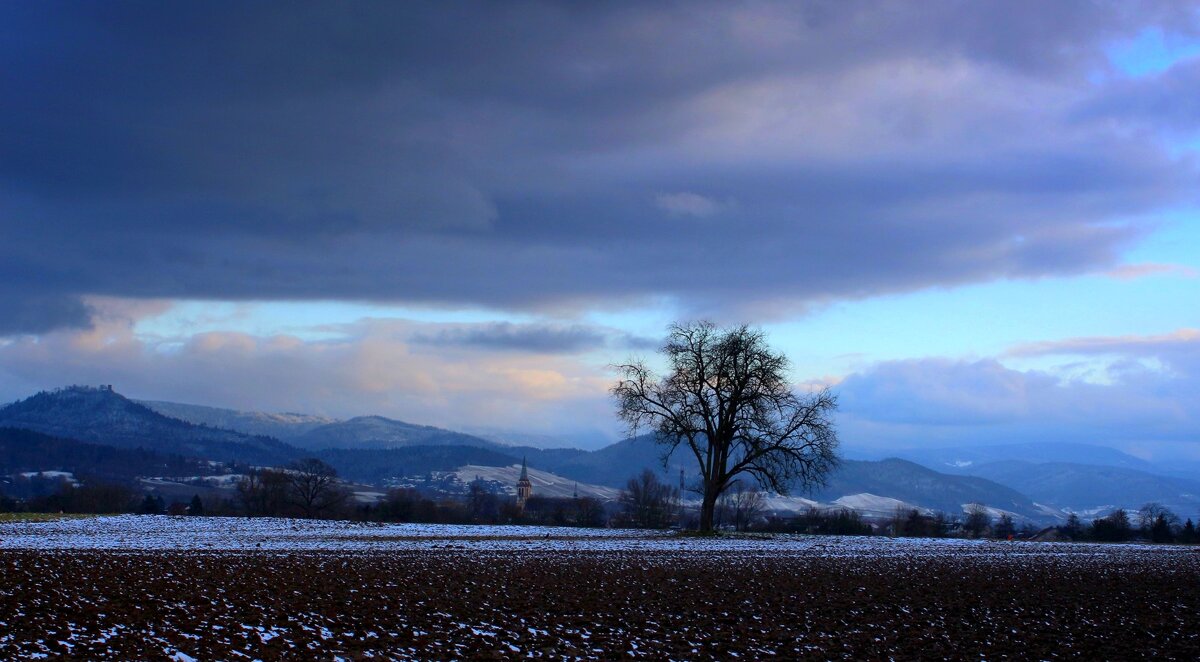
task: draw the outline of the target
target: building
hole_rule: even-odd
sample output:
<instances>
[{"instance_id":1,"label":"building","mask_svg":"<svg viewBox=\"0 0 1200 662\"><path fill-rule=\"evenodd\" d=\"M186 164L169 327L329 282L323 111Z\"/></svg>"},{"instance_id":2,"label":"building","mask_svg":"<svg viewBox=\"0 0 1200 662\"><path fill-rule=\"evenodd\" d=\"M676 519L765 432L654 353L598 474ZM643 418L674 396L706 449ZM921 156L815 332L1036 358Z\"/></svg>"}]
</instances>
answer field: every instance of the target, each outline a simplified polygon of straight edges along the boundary
<instances>
[{"instance_id":1,"label":"building","mask_svg":"<svg viewBox=\"0 0 1200 662\"><path fill-rule=\"evenodd\" d=\"M533 490L531 481L528 476L528 472L525 458L523 457L521 473L517 483L517 505L519 509L523 509L527 501L532 495Z\"/></svg>"}]
</instances>

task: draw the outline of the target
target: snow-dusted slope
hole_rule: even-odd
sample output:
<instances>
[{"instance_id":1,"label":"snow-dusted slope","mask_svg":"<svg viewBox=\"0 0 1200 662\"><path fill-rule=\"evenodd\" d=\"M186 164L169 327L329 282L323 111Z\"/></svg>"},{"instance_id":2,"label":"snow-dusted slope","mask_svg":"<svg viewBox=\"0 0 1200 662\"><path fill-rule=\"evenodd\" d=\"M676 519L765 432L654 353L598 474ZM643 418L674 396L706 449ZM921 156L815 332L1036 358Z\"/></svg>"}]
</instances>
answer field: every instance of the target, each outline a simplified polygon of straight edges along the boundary
<instances>
[{"instance_id":1,"label":"snow-dusted slope","mask_svg":"<svg viewBox=\"0 0 1200 662\"><path fill-rule=\"evenodd\" d=\"M251 411L245 411L171 402L138 400L138 403L161 414L195 424L237 431L246 434L271 436L284 441L304 434L320 426L338 422L339 419L324 416L294 413L270 413Z\"/></svg>"},{"instance_id":2,"label":"snow-dusted slope","mask_svg":"<svg viewBox=\"0 0 1200 662\"><path fill-rule=\"evenodd\" d=\"M581 497L592 497L604 500L615 500L618 496L619 490L607 487L577 482L551 473L529 468L528 473L535 496L570 497L577 493ZM468 465L460 468L455 472L462 483L469 483L477 478L486 481L499 483L511 493L515 494L515 487L521 471L520 463L509 466L499 467Z\"/></svg>"},{"instance_id":3,"label":"snow-dusted slope","mask_svg":"<svg viewBox=\"0 0 1200 662\"><path fill-rule=\"evenodd\" d=\"M838 498L833 502L835 505L855 510L864 516L876 518L885 518L890 517L901 511L909 511L916 509L924 512L926 510L897 499L866 493L859 493Z\"/></svg>"},{"instance_id":4,"label":"snow-dusted slope","mask_svg":"<svg viewBox=\"0 0 1200 662\"><path fill-rule=\"evenodd\" d=\"M816 501L798 496L785 496L771 493L764 496L764 510L771 512L785 512L800 513L805 512L812 508L826 508L827 506ZM700 503L697 499L696 504Z\"/></svg>"}]
</instances>

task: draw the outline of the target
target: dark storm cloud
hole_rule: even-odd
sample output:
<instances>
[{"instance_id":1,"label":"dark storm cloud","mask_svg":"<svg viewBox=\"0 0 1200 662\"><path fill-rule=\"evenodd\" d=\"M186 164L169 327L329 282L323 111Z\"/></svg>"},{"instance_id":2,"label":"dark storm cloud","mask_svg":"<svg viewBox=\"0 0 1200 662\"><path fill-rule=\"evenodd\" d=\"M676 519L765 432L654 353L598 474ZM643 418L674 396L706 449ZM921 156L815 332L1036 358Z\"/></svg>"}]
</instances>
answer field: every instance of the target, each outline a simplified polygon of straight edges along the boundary
<instances>
[{"instance_id":1,"label":"dark storm cloud","mask_svg":"<svg viewBox=\"0 0 1200 662\"><path fill-rule=\"evenodd\" d=\"M432 333L421 332L413 335L411 341L417 344L550 354L561 353L575 353L610 348L631 349L649 349L657 347L659 341L632 336L604 328L580 325L516 324L503 322L443 329Z\"/></svg>"},{"instance_id":2,"label":"dark storm cloud","mask_svg":"<svg viewBox=\"0 0 1200 662\"><path fill-rule=\"evenodd\" d=\"M77 297L66 295L32 295L27 292L9 292L0 287L0 336L23 333L39 333L61 328L71 328L82 329L90 327L91 311L87 305Z\"/></svg>"},{"instance_id":3,"label":"dark storm cloud","mask_svg":"<svg viewBox=\"0 0 1200 662\"><path fill-rule=\"evenodd\" d=\"M81 323L77 296L383 300L530 308L665 295L711 311L761 304L786 306L954 283L1072 273L1108 267L1146 229L1124 220L1184 200L1197 183L1195 170L1149 133L1126 130L1167 115L1177 125L1195 120L1167 102L1116 113L1125 83L1089 83L1109 42L1158 24L1171 31L1193 31L1197 13L1185 3L1005 3L863 3L563 4L269 3L6 3L0 13L0 264L12 295L0 299L12 315L0 334ZM1169 75L1136 83L1166 100L1182 88Z\"/></svg>"}]
</instances>

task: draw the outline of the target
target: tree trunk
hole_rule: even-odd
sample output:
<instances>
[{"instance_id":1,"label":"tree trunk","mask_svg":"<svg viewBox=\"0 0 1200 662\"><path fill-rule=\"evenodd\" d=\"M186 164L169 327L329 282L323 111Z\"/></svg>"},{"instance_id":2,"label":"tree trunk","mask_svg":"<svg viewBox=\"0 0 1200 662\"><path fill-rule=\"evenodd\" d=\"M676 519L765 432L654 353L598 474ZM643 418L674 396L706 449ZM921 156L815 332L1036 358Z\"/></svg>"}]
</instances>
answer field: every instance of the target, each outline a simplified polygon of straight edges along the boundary
<instances>
[{"instance_id":1,"label":"tree trunk","mask_svg":"<svg viewBox=\"0 0 1200 662\"><path fill-rule=\"evenodd\" d=\"M713 530L715 508L718 496L715 490L706 484L700 512L700 520L699 531L703 533L711 533Z\"/></svg>"}]
</instances>

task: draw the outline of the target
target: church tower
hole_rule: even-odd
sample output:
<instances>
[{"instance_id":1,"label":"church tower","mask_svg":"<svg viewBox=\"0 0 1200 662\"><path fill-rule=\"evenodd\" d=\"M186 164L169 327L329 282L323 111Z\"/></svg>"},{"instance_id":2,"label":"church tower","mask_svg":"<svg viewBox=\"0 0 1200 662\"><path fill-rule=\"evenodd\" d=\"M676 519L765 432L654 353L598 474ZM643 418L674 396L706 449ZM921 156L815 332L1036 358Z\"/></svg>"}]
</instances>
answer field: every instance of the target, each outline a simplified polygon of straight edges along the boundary
<instances>
[{"instance_id":1,"label":"church tower","mask_svg":"<svg viewBox=\"0 0 1200 662\"><path fill-rule=\"evenodd\" d=\"M523 458L520 477L517 483L517 504L518 508L523 509L528 499L532 496L533 488L528 476L527 466L525 458Z\"/></svg>"}]
</instances>

